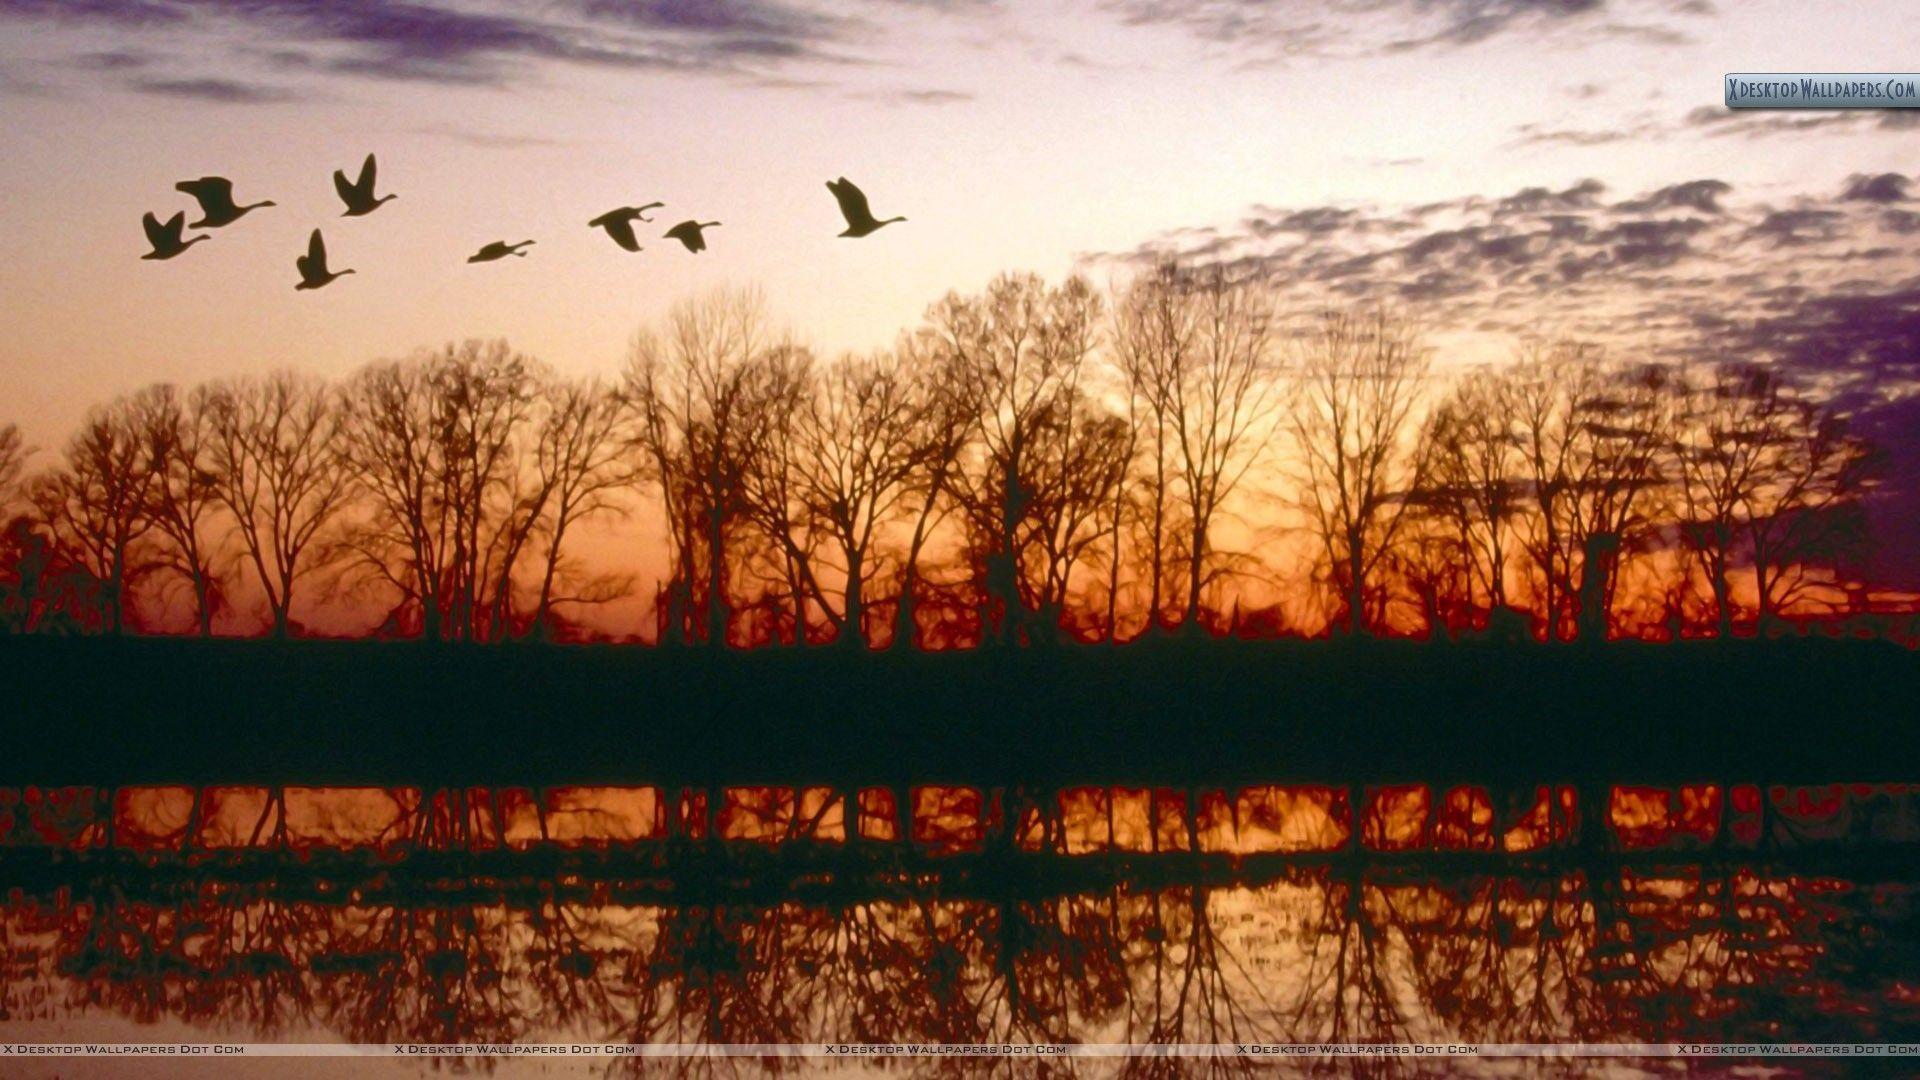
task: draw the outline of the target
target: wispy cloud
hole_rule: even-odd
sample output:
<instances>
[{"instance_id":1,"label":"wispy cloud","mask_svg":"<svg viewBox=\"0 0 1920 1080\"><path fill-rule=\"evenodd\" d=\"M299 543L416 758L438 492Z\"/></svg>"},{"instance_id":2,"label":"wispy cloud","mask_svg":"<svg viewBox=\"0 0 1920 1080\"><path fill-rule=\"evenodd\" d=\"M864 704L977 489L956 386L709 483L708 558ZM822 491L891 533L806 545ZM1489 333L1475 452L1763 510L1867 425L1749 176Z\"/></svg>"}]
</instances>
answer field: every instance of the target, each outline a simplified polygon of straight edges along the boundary
<instances>
[{"instance_id":1,"label":"wispy cloud","mask_svg":"<svg viewBox=\"0 0 1920 1080\"><path fill-rule=\"evenodd\" d=\"M131 81L128 85L139 93L219 104L260 104L288 102L297 99L297 95L286 88L220 78L200 78L178 79L145 78Z\"/></svg>"},{"instance_id":2,"label":"wispy cloud","mask_svg":"<svg viewBox=\"0 0 1920 1080\"><path fill-rule=\"evenodd\" d=\"M935 88L910 88L904 89L860 91L849 93L850 98L893 105L926 105L935 106L959 104L975 100L976 96L972 92Z\"/></svg>"},{"instance_id":3,"label":"wispy cloud","mask_svg":"<svg viewBox=\"0 0 1920 1080\"><path fill-rule=\"evenodd\" d=\"M1705 6L1677 0L1302 0L1293 3L1264 0L1103 0L1103 6L1125 25L1174 27L1246 64L1274 64L1302 58L1348 57L1468 47L1511 36L1571 36L1577 39L1629 39L1643 45L1677 45L1692 40L1683 23L1711 13Z\"/></svg>"},{"instance_id":4,"label":"wispy cloud","mask_svg":"<svg viewBox=\"0 0 1920 1080\"><path fill-rule=\"evenodd\" d=\"M444 124L435 124L412 129L413 133L435 137L482 149L510 150L568 145L568 140L544 136L490 132Z\"/></svg>"},{"instance_id":5,"label":"wispy cloud","mask_svg":"<svg viewBox=\"0 0 1920 1080\"><path fill-rule=\"evenodd\" d=\"M212 41L237 30L248 44L231 52L255 61L266 51L290 58L312 73L339 77L499 86L528 78L544 65L683 72L754 78L795 64L857 64L853 45L875 33L872 23L815 4L774 0L560 0L534 5L492 0L130 0L0 0L0 19L94 26L108 32L135 32L163 24L176 44L199 34ZM216 73L190 70L206 51L180 47L165 59L184 73L168 82L188 83L235 78L228 65ZM100 56L133 55L130 50L102 50Z\"/></svg>"}]
</instances>

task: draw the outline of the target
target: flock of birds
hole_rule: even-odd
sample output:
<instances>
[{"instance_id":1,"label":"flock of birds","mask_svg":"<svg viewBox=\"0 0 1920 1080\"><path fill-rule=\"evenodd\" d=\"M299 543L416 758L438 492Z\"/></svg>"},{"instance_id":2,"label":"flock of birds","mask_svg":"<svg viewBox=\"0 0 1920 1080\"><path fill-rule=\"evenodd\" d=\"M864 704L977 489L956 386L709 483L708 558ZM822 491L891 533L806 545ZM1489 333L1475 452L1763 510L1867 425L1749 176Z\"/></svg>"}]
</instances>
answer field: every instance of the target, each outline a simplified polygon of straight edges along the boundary
<instances>
[{"instance_id":1,"label":"flock of birds","mask_svg":"<svg viewBox=\"0 0 1920 1080\"><path fill-rule=\"evenodd\" d=\"M186 229L217 229L232 224L252 211L277 205L271 199L243 205L235 201L232 181L218 175L178 182L174 188L192 197L200 206L200 220L188 223L186 211L178 212L163 223L152 211L145 214L142 222L152 251L140 257L149 260L170 260L197 243L210 238L205 232L186 237ZM364 217L398 196L392 194L376 195L377 166L374 154L368 154L356 178L350 179L342 169L333 173L334 186L345 207L342 217ZM876 220L862 191L844 177L825 184L836 200L848 227L837 235L852 238L864 237L889 224L907 220L900 216ZM590 228L602 230L620 249L635 253L643 250L634 224L652 222L645 212L666 206L662 202L651 202L644 205L617 207L586 222ZM307 252L294 260L301 279L295 290L318 289L355 270L330 270L321 229L311 231ZM662 238L679 241L689 252L699 253L708 247L704 231L722 223L689 219L667 229ZM492 241L467 258L468 263L494 262L511 256L525 257L533 239L518 242Z\"/></svg>"}]
</instances>

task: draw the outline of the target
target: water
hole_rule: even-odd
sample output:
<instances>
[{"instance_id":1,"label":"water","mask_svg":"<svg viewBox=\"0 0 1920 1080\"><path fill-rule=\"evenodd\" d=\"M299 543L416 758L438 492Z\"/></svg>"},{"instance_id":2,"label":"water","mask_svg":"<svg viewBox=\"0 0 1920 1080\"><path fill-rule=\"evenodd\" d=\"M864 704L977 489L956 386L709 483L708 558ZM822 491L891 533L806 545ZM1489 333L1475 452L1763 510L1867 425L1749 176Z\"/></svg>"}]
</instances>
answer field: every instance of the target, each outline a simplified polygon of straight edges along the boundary
<instances>
[{"instance_id":1,"label":"water","mask_svg":"<svg viewBox=\"0 0 1920 1080\"><path fill-rule=\"evenodd\" d=\"M1550 787L1534 802L1411 788L1371 790L1361 850L1351 850L1340 789L1267 787L1196 794L1191 830L1178 795L1089 787L1054 794L1048 812L962 788L914 790L913 846L889 843L890 807L873 792L858 793L860 842L847 843L843 808L826 789L730 788L713 798L718 844L689 834L708 808L652 788L557 789L508 797L379 789L283 792L236 788L195 799L188 789L14 794L11 853L58 852L54 862L6 861L17 880L0 913L6 967L0 1037L383 1042L1123 1042L1368 1041L1415 1042L1910 1041L1920 1037L1920 908L1904 828L1913 794L1905 789L1801 789L1754 792L1615 790L1608 853L1567 844L1554 811L1578 806ZM1152 1062L1077 1061L1073 1072L1144 1072ZM1790 846L1741 829L1748 817L1800 841ZM701 1062L700 1069L753 1074L763 1062ZM387 1076L424 1068L381 1059L359 1067ZM1834 1062L1786 1062L1785 1072L1837 1073ZM574 1067L619 1075L639 1062L601 1061ZM111 842L89 808L115 806ZM64 1062L37 1075L86 1075L86 1063ZM476 1062L512 1075L548 1066ZM993 846L995 812L1016 824ZM173 840L194 819L195 844Z\"/></svg>"}]
</instances>

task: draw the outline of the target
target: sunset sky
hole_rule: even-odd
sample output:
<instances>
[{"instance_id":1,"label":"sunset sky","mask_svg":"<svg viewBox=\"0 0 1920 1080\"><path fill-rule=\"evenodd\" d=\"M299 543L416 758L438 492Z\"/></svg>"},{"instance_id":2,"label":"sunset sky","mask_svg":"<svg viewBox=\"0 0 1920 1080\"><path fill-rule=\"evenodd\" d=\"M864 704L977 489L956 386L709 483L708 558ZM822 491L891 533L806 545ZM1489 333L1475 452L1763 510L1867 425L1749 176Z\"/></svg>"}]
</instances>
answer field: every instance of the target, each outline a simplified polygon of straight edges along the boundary
<instances>
[{"instance_id":1,"label":"sunset sky","mask_svg":"<svg viewBox=\"0 0 1920 1080\"><path fill-rule=\"evenodd\" d=\"M1830 5L1621 0L1110 0L1025 6L986 0L722 0L564 0L522 5L423 0L0 0L0 221L8 247L0 266L0 411L41 447L56 447L89 405L151 381L187 382L290 365L329 374L457 338L499 335L565 371L615 371L634 330L676 300L719 283L757 283L802 337L824 351L884 346L948 288L975 289L1001 269L1115 278L1143 254L1170 250L1268 268L1303 310L1334 299L1386 300L1415 312L1457 362L1500 358L1520 332L1571 332L1672 355L1763 353L1832 378L1889 433L1917 426L1906 393L1920 372L1920 112L1731 113L1720 106L1726 71L1903 71L1920 58L1920 25L1905 0ZM140 214L189 208L173 182L213 172L235 178L239 199L278 201L169 263L144 262ZM657 237L630 256L584 224L612 205L666 201L651 234L687 216L724 222L697 257ZM374 150L394 201L368 219L343 220L329 177ZM866 188L878 213L910 220L862 241L845 240L825 180L844 174ZM335 265L359 272L318 293L296 293L293 261L313 226L324 227ZM531 257L480 267L462 261L484 241L535 238Z\"/></svg>"}]
</instances>

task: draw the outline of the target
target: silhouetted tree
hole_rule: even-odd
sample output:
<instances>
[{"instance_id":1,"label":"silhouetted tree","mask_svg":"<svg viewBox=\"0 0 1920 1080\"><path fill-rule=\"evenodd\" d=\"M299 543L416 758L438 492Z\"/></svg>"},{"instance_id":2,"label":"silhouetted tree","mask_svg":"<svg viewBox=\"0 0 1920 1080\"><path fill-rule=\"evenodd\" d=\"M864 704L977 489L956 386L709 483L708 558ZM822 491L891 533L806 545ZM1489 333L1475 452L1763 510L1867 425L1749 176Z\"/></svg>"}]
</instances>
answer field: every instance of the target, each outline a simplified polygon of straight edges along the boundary
<instances>
[{"instance_id":1,"label":"silhouetted tree","mask_svg":"<svg viewBox=\"0 0 1920 1080\"><path fill-rule=\"evenodd\" d=\"M201 636L210 636L215 606L223 600L214 565L223 537L212 530L211 523L220 506L219 477L215 470L217 427L213 395L203 388L183 394L174 387L163 383L136 394L129 404L147 455L146 467L152 474L147 512L161 540L156 563L187 581L194 600L194 623Z\"/></svg>"},{"instance_id":2,"label":"silhouetted tree","mask_svg":"<svg viewBox=\"0 0 1920 1080\"><path fill-rule=\"evenodd\" d=\"M60 546L99 584L99 618L105 632L121 634L130 578L142 568L136 561L135 545L153 525L150 496L156 478L132 404L124 399L89 413L80 432L67 443L61 464L34 480L31 496L40 519Z\"/></svg>"},{"instance_id":3,"label":"silhouetted tree","mask_svg":"<svg viewBox=\"0 0 1920 1080\"><path fill-rule=\"evenodd\" d=\"M1652 498L1666 481L1661 468L1667 428L1669 383L1658 366L1609 363L1593 348L1572 341L1530 348L1513 370L1512 399L1533 507L1521 520L1541 597L1539 606L1548 640L1560 640L1576 627L1584 637L1604 632L1617 579L1613 572L1617 559L1647 530Z\"/></svg>"},{"instance_id":4,"label":"silhouetted tree","mask_svg":"<svg viewBox=\"0 0 1920 1080\"><path fill-rule=\"evenodd\" d=\"M910 409L917 422L910 435L909 456L914 466L903 478L902 510L912 514L912 525L901 564L891 647L904 648L915 645L923 558L927 547L949 510L960 509L956 495L963 483L961 471L977 433L980 385L972 378L964 357L939 348L930 332L903 340L896 350L897 362L909 376Z\"/></svg>"},{"instance_id":5,"label":"silhouetted tree","mask_svg":"<svg viewBox=\"0 0 1920 1080\"><path fill-rule=\"evenodd\" d=\"M1731 572L1739 561L1750 564L1753 575L1757 622L1762 628L1812 580L1811 565L1842 558L1862 540L1859 500L1868 488L1870 448L1849 433L1845 418L1806 399L1799 388L1771 369L1747 365L1722 365L1682 383L1673 450L1682 509L1681 532L1709 580L1719 636L1731 636L1735 619Z\"/></svg>"},{"instance_id":6,"label":"silhouetted tree","mask_svg":"<svg viewBox=\"0 0 1920 1080\"><path fill-rule=\"evenodd\" d=\"M345 455L342 405L323 382L284 370L267 376L220 383L205 391L203 405L211 430L206 451L216 497L224 504L236 526L240 542L266 600L273 635L284 638L289 632L296 584L320 568L317 543L326 527L338 520L352 491Z\"/></svg>"},{"instance_id":7,"label":"silhouetted tree","mask_svg":"<svg viewBox=\"0 0 1920 1080\"><path fill-rule=\"evenodd\" d=\"M1523 509L1522 451L1517 427L1513 381L1503 372L1480 370L1463 377L1437 405L1430 435L1431 456L1423 502L1447 530L1450 545L1464 573L1465 601L1470 608L1480 598L1489 612L1507 608L1506 571L1513 520Z\"/></svg>"},{"instance_id":8,"label":"silhouetted tree","mask_svg":"<svg viewBox=\"0 0 1920 1080\"><path fill-rule=\"evenodd\" d=\"M564 543L572 527L590 518L619 510L616 493L630 486L636 477L627 452L627 411L621 398L597 380L577 381L551 380L540 393L542 412L534 445L534 470L539 540L543 549L541 577L532 619L533 634L543 637L551 633L551 613L555 604L609 599L625 590L627 583L619 577L605 577L584 582L582 591L569 596L555 593L563 578Z\"/></svg>"},{"instance_id":9,"label":"silhouetted tree","mask_svg":"<svg viewBox=\"0 0 1920 1080\"><path fill-rule=\"evenodd\" d=\"M1082 387L1094 356L1101 302L1089 284L1077 276L1055 289L1033 275L1002 275L976 298L950 294L929 312L931 342L944 360L960 365L977 388L979 463L961 472L965 482L955 490L964 508L986 598L985 637L994 642L1017 643L1035 626L1038 609L1061 590L1060 575L1083 546L1079 539L1094 515L1081 513L1084 489L1068 490L1077 477L1057 465L1074 457L1080 438L1097 426Z\"/></svg>"},{"instance_id":10,"label":"silhouetted tree","mask_svg":"<svg viewBox=\"0 0 1920 1080\"><path fill-rule=\"evenodd\" d=\"M396 615L410 610L427 639L488 640L508 629L491 617L506 604L493 602L499 591L512 588L516 535L531 527L531 518L519 497L521 476L517 452L539 373L532 361L501 343L468 342L403 362L383 362L362 370L346 387L343 418L344 458L368 503L345 541L359 568L400 595Z\"/></svg>"},{"instance_id":11,"label":"silhouetted tree","mask_svg":"<svg viewBox=\"0 0 1920 1080\"><path fill-rule=\"evenodd\" d=\"M684 640L691 626L711 645L725 644L732 610L728 569L730 536L744 512L744 483L766 436L767 403L777 396L769 354L775 345L760 294L750 291L718 292L675 306L660 333L644 331L635 337L624 377L626 392L637 412L640 444L661 497L669 539L670 576L668 613L663 626L664 641Z\"/></svg>"},{"instance_id":12,"label":"silhouetted tree","mask_svg":"<svg viewBox=\"0 0 1920 1080\"><path fill-rule=\"evenodd\" d=\"M1299 498L1330 567L1348 633L1358 635L1368 631L1367 590L1377 571L1401 537L1411 493L1422 486L1428 465L1426 441L1418 430L1420 398L1429 352L1411 327L1384 312L1327 314L1303 347L1295 369L1296 395L1287 418L1303 470Z\"/></svg>"},{"instance_id":13,"label":"silhouetted tree","mask_svg":"<svg viewBox=\"0 0 1920 1080\"><path fill-rule=\"evenodd\" d=\"M862 645L867 641L866 614L871 583L882 571L878 541L911 494L911 481L922 469L924 410L935 403L915 392L915 372L886 354L865 358L843 357L823 369L804 404L798 431L798 503L807 521L838 550L837 570L843 577L840 610L826 609L843 644Z\"/></svg>"},{"instance_id":14,"label":"silhouetted tree","mask_svg":"<svg viewBox=\"0 0 1920 1080\"><path fill-rule=\"evenodd\" d=\"M1158 601L1164 580L1168 474L1177 480L1182 513L1185 587L1180 622L1197 629L1202 591L1219 567L1213 556L1212 530L1221 508L1259 459L1275 430L1272 413L1277 401L1273 351L1274 317L1272 293L1261 282L1233 280L1219 265L1193 271L1168 263L1134 284L1124 299L1116 344L1130 397L1145 402L1151 475L1146 481L1149 530L1150 626L1159 619Z\"/></svg>"}]
</instances>

